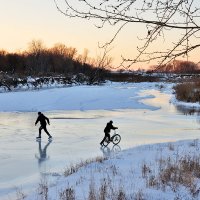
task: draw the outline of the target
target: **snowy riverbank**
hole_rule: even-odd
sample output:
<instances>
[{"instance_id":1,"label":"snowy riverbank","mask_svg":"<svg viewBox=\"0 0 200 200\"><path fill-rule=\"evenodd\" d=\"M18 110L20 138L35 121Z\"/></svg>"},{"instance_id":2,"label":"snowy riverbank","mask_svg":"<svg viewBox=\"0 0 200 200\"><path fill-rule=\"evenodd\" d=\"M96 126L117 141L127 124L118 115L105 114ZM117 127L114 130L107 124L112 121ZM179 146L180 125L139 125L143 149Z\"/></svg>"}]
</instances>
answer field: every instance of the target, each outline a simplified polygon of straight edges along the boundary
<instances>
[{"instance_id":1,"label":"snowy riverbank","mask_svg":"<svg viewBox=\"0 0 200 200\"><path fill-rule=\"evenodd\" d=\"M182 196L176 183L166 183L169 187L162 186L159 174L161 166L168 168L165 155L172 156L171 161L175 158L184 156L188 152L192 155L198 155L199 142L195 140L199 135L199 125L195 116L186 116L179 112L174 105L168 102L173 98L173 84L165 83L107 83L102 86L80 86L33 91L0 93L0 119L1 123L0 130L1 134L0 147L0 163L1 167L0 176L0 199L10 200L16 186L26 193L32 189L36 192L26 198L33 200L45 197L39 195L48 195L48 200L63 200L67 194L76 195L78 199L88 199L88 192L92 190L97 194L101 188L106 188L107 199L118 199L111 192L125 194L128 199L147 199L153 195L157 195L163 199L170 199L177 195ZM125 149L136 146L146 145L123 151L116 155L112 153L112 146L108 149L99 149L99 142L102 138L104 125L111 118L119 128L119 132L122 136L122 141L119 149ZM54 137L52 144L46 143L46 134L40 144L33 140L38 133L38 127L33 126L39 110L44 112L50 119L52 125L47 127ZM82 159L83 168L68 177L63 177L61 171L71 163L76 163ZM183 186L186 197L198 194L198 186L191 182L192 193L189 187ZM98 158L99 163L92 163L85 167L84 160L98 156L102 156L103 152L107 158ZM151 145L149 144L182 140L191 139L191 141L172 144L165 144ZM38 189L36 185L41 178L45 178ZM50 179L47 194L46 179ZM18 196L22 199L23 194L18 190ZM45 150L46 158L40 153ZM176 158L177 164L181 165ZM164 160L162 165L162 155Z\"/></svg>"},{"instance_id":2,"label":"snowy riverbank","mask_svg":"<svg viewBox=\"0 0 200 200\"><path fill-rule=\"evenodd\" d=\"M110 147L106 148L102 148L105 157L101 161L101 158L97 158L93 163L84 165L83 162L79 170L79 164L75 164L68 171L77 167L77 171L65 177L61 174L56 183L48 185L48 182L43 182L43 186L48 187L48 192L40 187L35 193L27 197L27 200L31 200L43 197L54 200L68 198L80 200L85 199L109 199L107 200L116 199L144 199L148 200L152 199L157 200L182 199L198 199L199 197L200 184L199 175L195 174L200 169L199 152L200 144L199 140L190 140L186 141L183 141L171 143L163 143L151 145L145 145L122 151L116 154ZM171 102L175 104L192 107L198 107L198 104L187 104L176 100L172 95ZM170 84L165 85L164 92L172 94L172 86ZM160 87L162 85L156 84L153 85L148 83L149 84L144 84L144 88ZM139 107L135 103L134 107Z\"/></svg>"},{"instance_id":3,"label":"snowy riverbank","mask_svg":"<svg viewBox=\"0 0 200 200\"><path fill-rule=\"evenodd\" d=\"M33 194L28 196L25 200L45 199L45 195L49 200L72 199L82 200L101 199L123 199L131 200L132 199L160 200L181 199L181 200L192 199L199 199L200 182L199 177L200 161L199 156L200 140L190 140L171 143L167 143L141 146L130 149L114 154L113 153L110 148L105 148L105 161L99 158L95 159L98 161L90 164L81 164L80 169L77 164L70 168L75 170L77 165L77 171L73 174L73 170L66 177L60 175L57 181L50 185L44 181L42 183Z\"/></svg>"},{"instance_id":4,"label":"snowy riverbank","mask_svg":"<svg viewBox=\"0 0 200 200\"><path fill-rule=\"evenodd\" d=\"M18 92L0 93L0 111L7 112L16 112L14 111L27 112L47 111L56 110L82 110L80 111L89 110L101 110L124 109L149 109L153 110L157 108L151 106L147 106L139 101L146 98L153 98L152 95L141 96L139 93L143 90L149 90L159 86L159 83L116 83L108 82L107 84L100 86L78 86L63 88L45 89L47 90L29 91ZM168 88L170 84L166 84Z\"/></svg>"},{"instance_id":5,"label":"snowy riverbank","mask_svg":"<svg viewBox=\"0 0 200 200\"><path fill-rule=\"evenodd\" d=\"M155 90L153 89L159 90L164 93L171 94L170 102L174 104L174 105L197 109L200 109L200 103L190 103L178 101L173 93L173 83L157 82L127 83L107 82L103 85L92 85L94 86L82 85L70 87L50 86L48 87L52 89L44 89L37 90L23 91L0 93L0 112L17 112L15 111L24 112L51 111L54 110L78 110L82 111L91 110L101 110L124 109L148 109L153 110L158 109L158 107L154 107L143 104L141 101L142 100L150 98L154 98L154 96L150 95L141 94L142 91Z\"/></svg>"}]
</instances>

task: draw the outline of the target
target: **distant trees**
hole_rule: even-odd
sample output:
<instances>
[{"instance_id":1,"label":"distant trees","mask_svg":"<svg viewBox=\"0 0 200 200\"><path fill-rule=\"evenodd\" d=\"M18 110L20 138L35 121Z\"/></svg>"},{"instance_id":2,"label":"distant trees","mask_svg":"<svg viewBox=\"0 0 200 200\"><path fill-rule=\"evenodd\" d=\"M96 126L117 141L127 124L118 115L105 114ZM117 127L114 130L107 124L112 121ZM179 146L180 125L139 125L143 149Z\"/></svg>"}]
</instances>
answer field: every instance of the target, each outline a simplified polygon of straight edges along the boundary
<instances>
[{"instance_id":1,"label":"distant trees","mask_svg":"<svg viewBox=\"0 0 200 200\"><path fill-rule=\"evenodd\" d=\"M24 55L19 54L15 53L9 53L3 50L1 50L0 53L0 71L13 73L18 72L22 72L24 69Z\"/></svg>"},{"instance_id":2,"label":"distant trees","mask_svg":"<svg viewBox=\"0 0 200 200\"><path fill-rule=\"evenodd\" d=\"M32 75L61 74L71 76L74 74L82 73L86 75L91 75L95 76L96 72L97 71L102 73L106 72L106 68L111 62L104 62L103 66L100 65L100 60L105 60L105 58L100 59L99 57L95 58L89 58L88 51L89 50L85 50L83 54L79 56L77 49L72 47L69 47L64 44L58 43L54 45L54 46L50 48L46 48L42 41L38 40L34 40L29 43L27 50L22 52L16 53L10 53L3 50L0 51L0 71L5 72L17 74Z\"/></svg>"},{"instance_id":3,"label":"distant trees","mask_svg":"<svg viewBox=\"0 0 200 200\"><path fill-rule=\"evenodd\" d=\"M47 50L44 45L42 41L40 40L33 40L29 43L28 50L25 54L26 54L26 62L29 73L35 73L44 72L44 71L48 72L47 64L48 60Z\"/></svg>"},{"instance_id":4,"label":"distant trees","mask_svg":"<svg viewBox=\"0 0 200 200\"><path fill-rule=\"evenodd\" d=\"M188 61L174 60L174 61L160 66L158 70L157 66L155 66L153 70L160 72L164 72L166 73L170 72L175 73L195 73L200 72L200 68L199 67L196 63Z\"/></svg>"}]
</instances>

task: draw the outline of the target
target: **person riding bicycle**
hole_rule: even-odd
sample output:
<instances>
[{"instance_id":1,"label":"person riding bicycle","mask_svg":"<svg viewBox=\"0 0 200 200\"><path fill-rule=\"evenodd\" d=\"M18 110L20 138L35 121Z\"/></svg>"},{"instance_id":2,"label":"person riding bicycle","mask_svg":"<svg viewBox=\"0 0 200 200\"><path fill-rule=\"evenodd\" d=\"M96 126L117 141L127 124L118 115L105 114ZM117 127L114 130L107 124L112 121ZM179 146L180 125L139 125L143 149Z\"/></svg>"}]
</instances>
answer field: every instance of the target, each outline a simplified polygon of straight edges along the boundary
<instances>
[{"instance_id":1,"label":"person riding bicycle","mask_svg":"<svg viewBox=\"0 0 200 200\"><path fill-rule=\"evenodd\" d=\"M113 130L118 129L118 127L114 127L113 125L113 121L111 120L112 121L108 122L104 130L105 135L103 139L100 143L100 145L104 145L103 144L106 139L107 137L110 142L110 133L109 135L111 128Z\"/></svg>"}]
</instances>

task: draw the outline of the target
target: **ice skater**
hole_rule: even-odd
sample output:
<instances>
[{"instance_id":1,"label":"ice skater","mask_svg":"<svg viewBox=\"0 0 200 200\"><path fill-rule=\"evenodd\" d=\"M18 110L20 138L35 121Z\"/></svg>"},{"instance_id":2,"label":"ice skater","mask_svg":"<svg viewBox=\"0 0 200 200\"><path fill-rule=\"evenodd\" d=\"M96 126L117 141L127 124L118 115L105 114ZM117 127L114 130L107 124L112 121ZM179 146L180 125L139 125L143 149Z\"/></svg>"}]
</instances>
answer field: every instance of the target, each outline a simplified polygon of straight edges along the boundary
<instances>
[{"instance_id":1,"label":"ice skater","mask_svg":"<svg viewBox=\"0 0 200 200\"><path fill-rule=\"evenodd\" d=\"M38 112L38 117L35 123L36 126L39 121L41 125L39 129L39 136L35 138L37 139L41 139L41 134L42 128L44 130L49 137L50 140L52 137L49 132L48 132L46 127L47 123L50 125L50 122L48 118L40 112Z\"/></svg>"}]
</instances>

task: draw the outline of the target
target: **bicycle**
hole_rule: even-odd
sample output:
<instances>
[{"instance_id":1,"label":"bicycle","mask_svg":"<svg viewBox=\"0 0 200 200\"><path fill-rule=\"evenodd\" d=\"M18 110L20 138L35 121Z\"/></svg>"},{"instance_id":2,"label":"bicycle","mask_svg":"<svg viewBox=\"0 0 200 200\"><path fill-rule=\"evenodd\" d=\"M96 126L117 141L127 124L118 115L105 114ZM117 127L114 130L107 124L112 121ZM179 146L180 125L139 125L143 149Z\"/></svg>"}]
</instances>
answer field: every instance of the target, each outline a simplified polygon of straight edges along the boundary
<instances>
[{"instance_id":1,"label":"bicycle","mask_svg":"<svg viewBox=\"0 0 200 200\"><path fill-rule=\"evenodd\" d=\"M111 142L115 145L119 144L120 140L121 142L121 137L117 132L116 134L116 130L114 130L114 134L110 137L110 141L109 141L107 136L106 140L103 142L103 146L106 146L104 147L109 146L107 145Z\"/></svg>"}]
</instances>

